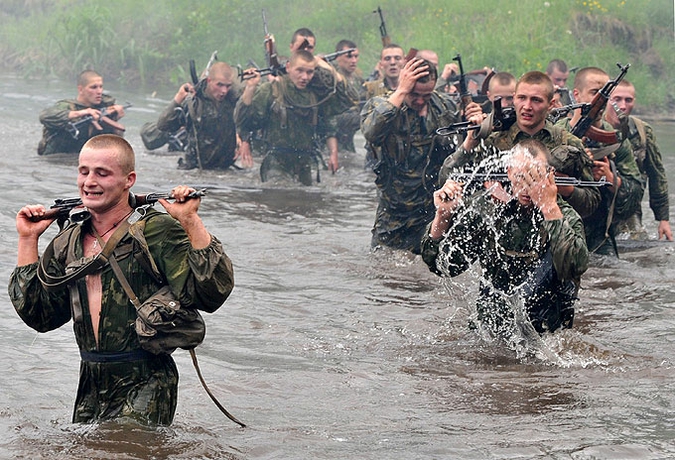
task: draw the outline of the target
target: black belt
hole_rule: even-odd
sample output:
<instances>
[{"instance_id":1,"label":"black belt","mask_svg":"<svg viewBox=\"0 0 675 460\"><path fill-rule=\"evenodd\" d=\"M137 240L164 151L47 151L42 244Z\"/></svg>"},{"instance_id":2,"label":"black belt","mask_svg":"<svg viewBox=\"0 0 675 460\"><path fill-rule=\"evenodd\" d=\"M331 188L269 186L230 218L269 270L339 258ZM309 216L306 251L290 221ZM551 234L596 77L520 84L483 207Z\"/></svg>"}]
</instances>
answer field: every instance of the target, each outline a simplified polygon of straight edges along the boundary
<instances>
[{"instance_id":1,"label":"black belt","mask_svg":"<svg viewBox=\"0 0 675 460\"><path fill-rule=\"evenodd\" d=\"M87 362L101 363L122 362L128 362L149 359L153 358L155 355L147 351L140 349L126 352L88 352L80 350L81 360Z\"/></svg>"}]
</instances>

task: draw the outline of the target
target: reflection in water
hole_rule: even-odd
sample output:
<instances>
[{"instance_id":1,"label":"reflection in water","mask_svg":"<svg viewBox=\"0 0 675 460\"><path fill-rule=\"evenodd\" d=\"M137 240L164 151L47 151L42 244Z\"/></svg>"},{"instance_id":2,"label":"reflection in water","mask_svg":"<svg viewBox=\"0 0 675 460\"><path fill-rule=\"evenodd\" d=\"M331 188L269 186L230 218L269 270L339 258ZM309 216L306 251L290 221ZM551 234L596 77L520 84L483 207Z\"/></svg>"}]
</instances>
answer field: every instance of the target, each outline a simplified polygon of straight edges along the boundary
<instances>
[{"instance_id":1,"label":"reflection in water","mask_svg":"<svg viewBox=\"0 0 675 460\"><path fill-rule=\"evenodd\" d=\"M198 352L205 379L224 405L250 426L242 430L224 418L203 392L186 353L175 352L181 376L179 403L174 426L153 431L130 425L73 426L69 423L77 380L78 358L70 326L39 335L22 324L5 296L1 311L3 348L0 409L0 458L208 458L362 458L528 458L668 458L673 456L675 385L673 350L675 291L672 281L675 259L672 245L626 250L620 261L596 259L583 280L574 328L544 337L522 335L521 348L484 336L470 327L477 288L476 273L445 281L430 273L419 257L394 251L370 251L370 233L376 210L376 195L371 175L363 169L363 138L357 140L358 153L339 159L345 167L333 175L324 171L319 185L262 184L256 171L177 171L175 155L145 153L139 135L140 125L155 118L174 94L172 89L158 99L111 89L118 99L134 103L124 118L128 138L137 151L138 193L167 190L181 182L209 189L199 210L208 227L222 240L234 264L236 288L222 310L206 317L208 336ZM74 92L68 84L52 84L45 90L8 76L0 84L0 129L4 134L0 169L5 191L0 220L2 278L5 283L16 261L15 213L23 203L52 203L55 198L76 196L74 157L38 157L34 151L41 134L36 115L42 108ZM655 125L672 185L675 165L672 124ZM654 236L656 224L646 219L647 230Z\"/></svg>"}]
</instances>

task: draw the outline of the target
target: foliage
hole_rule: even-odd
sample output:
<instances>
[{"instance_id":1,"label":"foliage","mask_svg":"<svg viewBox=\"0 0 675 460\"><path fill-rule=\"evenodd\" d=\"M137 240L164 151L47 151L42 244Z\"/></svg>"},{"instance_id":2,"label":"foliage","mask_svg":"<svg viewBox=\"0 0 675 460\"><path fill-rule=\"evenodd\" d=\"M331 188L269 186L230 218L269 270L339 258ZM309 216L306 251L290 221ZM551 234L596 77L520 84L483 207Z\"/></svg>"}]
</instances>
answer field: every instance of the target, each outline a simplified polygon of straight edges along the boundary
<instances>
[{"instance_id":1,"label":"foliage","mask_svg":"<svg viewBox=\"0 0 675 460\"><path fill-rule=\"evenodd\" d=\"M172 85L187 79L187 63L193 58L199 67L205 64L212 51L217 50L220 58L234 64L246 65L250 59L263 66L261 9L266 9L269 30L276 37L279 54L286 54L293 29L309 26L317 35L317 51L329 54L339 39L350 38L359 44L362 58L360 66L367 75L378 59L381 46L376 8L382 6L391 39L405 48L434 49L445 63L461 52L467 70L486 66L518 75L533 69L544 70L550 58L562 58L572 67L599 66L615 74L615 62L632 63L628 78L636 83L642 104L664 110L675 101L675 90L666 83L675 68L673 4L670 0L528 0L495 2L491 0L448 0L441 2L434 0L322 0L318 1L226 0L118 0L113 3L96 0L10 0L0 6L0 57L7 68L33 76L53 75L70 78L85 68L95 68L106 76L128 85Z\"/></svg>"}]
</instances>

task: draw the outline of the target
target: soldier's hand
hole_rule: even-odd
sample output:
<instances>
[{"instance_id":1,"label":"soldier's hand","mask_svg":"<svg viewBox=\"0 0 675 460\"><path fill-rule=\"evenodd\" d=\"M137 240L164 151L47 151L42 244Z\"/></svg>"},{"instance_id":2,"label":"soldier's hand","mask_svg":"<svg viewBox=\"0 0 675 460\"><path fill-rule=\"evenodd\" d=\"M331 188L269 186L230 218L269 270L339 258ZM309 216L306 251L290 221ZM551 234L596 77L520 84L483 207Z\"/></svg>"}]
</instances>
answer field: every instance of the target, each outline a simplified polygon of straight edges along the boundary
<instances>
[{"instance_id":1,"label":"soldier's hand","mask_svg":"<svg viewBox=\"0 0 675 460\"><path fill-rule=\"evenodd\" d=\"M169 214L181 223L196 215L201 201L201 197L189 197L190 194L196 191L194 188L184 185L180 185L171 190L171 196L174 201L173 203L165 199L160 199L159 201Z\"/></svg>"},{"instance_id":2,"label":"soldier's hand","mask_svg":"<svg viewBox=\"0 0 675 460\"><path fill-rule=\"evenodd\" d=\"M19 210L16 216L16 226L17 232L20 238L33 238L37 239L50 226L54 219L43 219L47 209L42 205L26 205Z\"/></svg>"},{"instance_id":3,"label":"soldier's hand","mask_svg":"<svg viewBox=\"0 0 675 460\"><path fill-rule=\"evenodd\" d=\"M252 168L254 164L251 151L250 143L246 141L241 141L238 145L235 154L234 159L235 161L239 160L243 168Z\"/></svg>"},{"instance_id":4,"label":"soldier's hand","mask_svg":"<svg viewBox=\"0 0 675 460\"><path fill-rule=\"evenodd\" d=\"M185 83L181 85L178 91L174 97L174 103L181 104L189 94L191 94L195 92L194 86L190 83Z\"/></svg>"},{"instance_id":5,"label":"soldier's hand","mask_svg":"<svg viewBox=\"0 0 675 460\"><path fill-rule=\"evenodd\" d=\"M246 81L246 86L250 86L254 87L259 84L261 78L260 73L257 69L252 67L247 69L243 71L242 76L244 81Z\"/></svg>"}]
</instances>

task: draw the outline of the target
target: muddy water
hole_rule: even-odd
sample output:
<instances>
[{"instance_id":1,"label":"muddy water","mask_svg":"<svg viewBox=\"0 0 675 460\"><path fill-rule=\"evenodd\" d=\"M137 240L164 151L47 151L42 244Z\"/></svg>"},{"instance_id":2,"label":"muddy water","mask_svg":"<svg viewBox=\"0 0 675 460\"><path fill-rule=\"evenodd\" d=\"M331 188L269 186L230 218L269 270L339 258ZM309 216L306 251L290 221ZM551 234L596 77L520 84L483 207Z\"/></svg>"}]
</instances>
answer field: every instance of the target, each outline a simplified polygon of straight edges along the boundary
<instances>
[{"instance_id":1,"label":"muddy water","mask_svg":"<svg viewBox=\"0 0 675 460\"><path fill-rule=\"evenodd\" d=\"M496 459L663 459L675 456L674 282L675 247L665 244L626 248L620 260L596 260L584 278L574 328L542 339L527 336L511 347L489 340L467 326L477 282L472 272L448 282L431 275L419 258L396 252L371 253L368 243L377 200L371 176L363 170L363 151L340 158L344 167L335 175L323 174L321 184L307 188L289 184L262 184L254 171L211 172L177 171L175 155L145 153L138 133L141 125L155 117L173 95L170 90L155 95L114 90L118 100L134 103L126 115L127 137L137 150L138 192L167 191L179 182L209 189L200 211L208 227L222 240L235 265L236 288L222 309L207 317L208 337L198 351L206 380L227 408L250 426L242 430L224 418L201 389L186 352L175 352L181 374L180 397L175 423L169 429L149 430L115 424L84 426L70 424L79 360L70 325L46 334L37 334L20 322L7 297L5 284L16 260L15 212L25 203L51 203L54 198L76 196L74 158L68 157L39 158L34 151L40 136L37 112L61 97L70 97L74 90L66 83L32 84L8 75L0 81L0 177L5 189L0 221L0 307L1 332L0 458L251 459L419 458ZM654 124L673 186L675 125ZM657 231L645 202L648 230Z\"/></svg>"}]
</instances>

